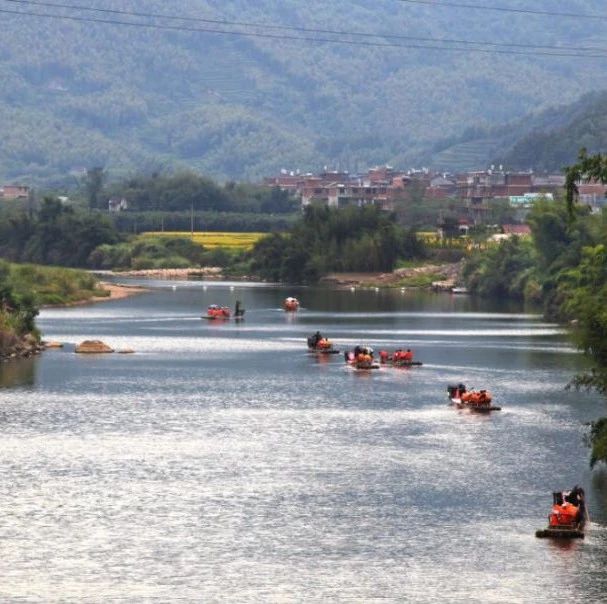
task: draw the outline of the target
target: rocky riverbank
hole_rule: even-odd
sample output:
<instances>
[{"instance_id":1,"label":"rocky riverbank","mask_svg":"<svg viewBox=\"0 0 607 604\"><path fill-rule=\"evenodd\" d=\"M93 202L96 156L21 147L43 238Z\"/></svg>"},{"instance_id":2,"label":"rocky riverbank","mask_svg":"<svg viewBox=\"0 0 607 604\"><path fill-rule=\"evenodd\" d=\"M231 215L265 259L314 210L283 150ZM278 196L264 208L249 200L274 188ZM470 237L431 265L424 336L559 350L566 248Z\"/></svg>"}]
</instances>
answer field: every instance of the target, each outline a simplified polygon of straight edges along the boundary
<instances>
[{"instance_id":1,"label":"rocky riverbank","mask_svg":"<svg viewBox=\"0 0 607 604\"><path fill-rule=\"evenodd\" d=\"M385 287L389 288L402 287L410 287L434 289L444 291L450 290L459 283L463 264L459 262L444 264L431 264L415 267L397 269L390 273L332 273L322 278L320 283L335 285L339 287Z\"/></svg>"},{"instance_id":2,"label":"rocky riverbank","mask_svg":"<svg viewBox=\"0 0 607 604\"><path fill-rule=\"evenodd\" d=\"M44 348L43 344L32 334L27 334L22 337L15 336L14 334L5 332L0 332L0 361L7 361L12 359L27 358L40 353Z\"/></svg>"},{"instance_id":3,"label":"rocky riverbank","mask_svg":"<svg viewBox=\"0 0 607 604\"><path fill-rule=\"evenodd\" d=\"M221 267L200 267L198 268L172 268L132 270L116 272L104 273L114 275L120 277L134 277L164 279L186 279L194 277L212 280L220 280L224 279Z\"/></svg>"}]
</instances>

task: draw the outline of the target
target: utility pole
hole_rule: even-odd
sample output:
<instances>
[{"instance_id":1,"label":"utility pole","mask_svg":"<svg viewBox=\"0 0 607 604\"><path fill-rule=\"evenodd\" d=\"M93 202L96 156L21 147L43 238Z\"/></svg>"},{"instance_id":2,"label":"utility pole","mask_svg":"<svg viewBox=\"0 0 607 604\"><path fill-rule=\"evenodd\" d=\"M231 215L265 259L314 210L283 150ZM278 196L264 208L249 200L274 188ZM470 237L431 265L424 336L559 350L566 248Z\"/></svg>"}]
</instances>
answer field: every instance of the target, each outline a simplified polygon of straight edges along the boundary
<instances>
[{"instance_id":1,"label":"utility pole","mask_svg":"<svg viewBox=\"0 0 607 604\"><path fill-rule=\"evenodd\" d=\"M193 202L191 202L191 221L190 219L191 225L190 223L191 229L191 236L193 240L194 228L194 215Z\"/></svg>"}]
</instances>

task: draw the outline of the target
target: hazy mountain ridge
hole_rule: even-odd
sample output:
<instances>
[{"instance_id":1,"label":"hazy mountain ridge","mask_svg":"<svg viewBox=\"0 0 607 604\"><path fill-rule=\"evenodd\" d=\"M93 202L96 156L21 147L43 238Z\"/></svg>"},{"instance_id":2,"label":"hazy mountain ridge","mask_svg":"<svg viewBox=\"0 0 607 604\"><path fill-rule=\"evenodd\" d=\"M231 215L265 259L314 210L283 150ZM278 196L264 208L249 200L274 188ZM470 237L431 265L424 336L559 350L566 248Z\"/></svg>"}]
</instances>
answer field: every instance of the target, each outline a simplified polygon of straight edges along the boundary
<instances>
[{"instance_id":1,"label":"hazy mountain ridge","mask_svg":"<svg viewBox=\"0 0 607 604\"><path fill-rule=\"evenodd\" d=\"M477 125L485 127L517 118L532 110L575 99L584 91L607 86L607 75L599 72L596 60L530 58L513 55L490 55L336 45L80 23L1 14L0 25L0 179L62 179L68 172L93 165L104 165L115 173L161 166L189 166L219 178L255 178L283 167L313 169L329 164L354 169L376 162L413 163L428 145ZM132 0L103 3L108 8L339 30L378 31L392 34L590 46L601 40L601 22L535 19L389 2L364 1L327 3L266 0L223 2L185 0L174 8L158 1L139 3ZM562 6L569 11L601 12L600 0L579 0ZM535 1L534 8L554 9L553 1ZM309 33L272 30L277 34L314 37ZM219 27L194 21L182 23L189 27ZM94 15L125 21L136 19L122 16ZM390 38L375 40L384 43L409 43Z\"/></svg>"}]
</instances>

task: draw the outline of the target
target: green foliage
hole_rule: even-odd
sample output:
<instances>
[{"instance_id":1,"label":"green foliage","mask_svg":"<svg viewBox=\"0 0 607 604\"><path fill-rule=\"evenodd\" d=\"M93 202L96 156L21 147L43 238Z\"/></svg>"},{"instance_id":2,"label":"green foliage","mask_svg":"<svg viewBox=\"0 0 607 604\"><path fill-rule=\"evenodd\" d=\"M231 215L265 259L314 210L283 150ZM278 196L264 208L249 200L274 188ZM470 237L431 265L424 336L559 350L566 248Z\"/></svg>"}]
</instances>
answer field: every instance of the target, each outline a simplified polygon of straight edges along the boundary
<instances>
[{"instance_id":1,"label":"green foliage","mask_svg":"<svg viewBox=\"0 0 607 604\"><path fill-rule=\"evenodd\" d=\"M89 208L97 208L102 209L104 204L103 202L102 193L104 185L107 175L101 167L94 167L87 170L85 181L85 187Z\"/></svg>"},{"instance_id":2,"label":"green foliage","mask_svg":"<svg viewBox=\"0 0 607 604\"><path fill-rule=\"evenodd\" d=\"M513 237L502 242L497 246L475 254L465 265L463 276L471 292L487 297L523 300L528 287L534 276L534 257L532 243L517 237Z\"/></svg>"},{"instance_id":3,"label":"green foliage","mask_svg":"<svg viewBox=\"0 0 607 604\"><path fill-rule=\"evenodd\" d=\"M65 304L89 299L93 296L104 296L103 290L98 289L98 282L96 277L86 271L54 267L49 267L27 264L12 264L11 269L11 279L15 290L26 296L30 296L36 306L48 304Z\"/></svg>"},{"instance_id":4,"label":"green foliage","mask_svg":"<svg viewBox=\"0 0 607 604\"><path fill-rule=\"evenodd\" d=\"M207 257L203 248L188 239L175 237L147 237L143 238L137 238L114 245L105 244L97 247L90 255L88 260L91 267L97 269L132 269L185 268L204 265Z\"/></svg>"},{"instance_id":5,"label":"green foliage","mask_svg":"<svg viewBox=\"0 0 607 604\"><path fill-rule=\"evenodd\" d=\"M259 241L253 249L251 268L265 280L312 283L329 271L349 271L358 272L391 271L399 258L413 258L423 256L425 249L411 230L405 230L395 225L391 216L371 206L361 208L351 207L339 210L311 206L306 208L303 218L295 225L289 235L273 234Z\"/></svg>"},{"instance_id":6,"label":"green foliage","mask_svg":"<svg viewBox=\"0 0 607 604\"><path fill-rule=\"evenodd\" d=\"M103 293L97 287L97 280L89 273L74 270L23 264L12 264L0 259L0 354L4 353L13 344L26 334L38 335L35 322L39 306L45 304L64 304L84 300Z\"/></svg>"},{"instance_id":7,"label":"green foliage","mask_svg":"<svg viewBox=\"0 0 607 604\"><path fill-rule=\"evenodd\" d=\"M207 212L194 212L194 231L243 232L262 232L285 231L293 226L299 214L273 214L251 213L223 212L211 211ZM110 216L110 220L120 232L127 233L156 232L164 230L170 232L190 232L192 215L188 212L128 212L116 213Z\"/></svg>"},{"instance_id":8,"label":"green foliage","mask_svg":"<svg viewBox=\"0 0 607 604\"><path fill-rule=\"evenodd\" d=\"M31 216L22 211L0 215L0 256L16 262L28 262L77 267L87 266L88 257L97 246L106 243L115 243L118 239L118 234L106 218L99 214L81 212L61 204L57 199L45 198L38 211Z\"/></svg>"},{"instance_id":9,"label":"green foliage","mask_svg":"<svg viewBox=\"0 0 607 604\"><path fill-rule=\"evenodd\" d=\"M90 266L95 269L134 270L170 268L184 268L209 266L229 268L243 259L244 254L238 251L234 251L221 248L207 249L191 240L183 237L161 237L141 236L132 238L128 241L113 245L105 244L97 247L90 255L88 261Z\"/></svg>"},{"instance_id":10,"label":"green foliage","mask_svg":"<svg viewBox=\"0 0 607 604\"><path fill-rule=\"evenodd\" d=\"M550 318L570 321L573 335L578 346L592 360L592 366L587 371L575 376L570 383L572 387L596 390L607 397L607 216L590 215L587 210L575 205L576 182L589 178L607 182L607 157L602 155L590 156L582 150L579 163L567 169L568 198L564 201L541 201L536 203L529 217L533 237L531 242L507 241L498 248L472 257L465 268L464 275L471 290L484 295L531 299L543 302L546 315ZM607 460L607 417L592 424L589 438L592 447L591 464Z\"/></svg>"},{"instance_id":11,"label":"green foliage","mask_svg":"<svg viewBox=\"0 0 607 604\"><path fill-rule=\"evenodd\" d=\"M590 466L593 467L597 462L601 461L607 464L607 418L603 418L591 423L590 440L592 446L590 462Z\"/></svg>"},{"instance_id":12,"label":"green foliage","mask_svg":"<svg viewBox=\"0 0 607 604\"><path fill-rule=\"evenodd\" d=\"M574 213L574 203L577 199L578 195L577 183L581 181L585 182L596 181L606 184L607 180L607 156L600 153L590 156L588 154L586 148L582 148L579 153L578 162L566 169L566 195L567 207L570 218L572 218Z\"/></svg>"}]
</instances>

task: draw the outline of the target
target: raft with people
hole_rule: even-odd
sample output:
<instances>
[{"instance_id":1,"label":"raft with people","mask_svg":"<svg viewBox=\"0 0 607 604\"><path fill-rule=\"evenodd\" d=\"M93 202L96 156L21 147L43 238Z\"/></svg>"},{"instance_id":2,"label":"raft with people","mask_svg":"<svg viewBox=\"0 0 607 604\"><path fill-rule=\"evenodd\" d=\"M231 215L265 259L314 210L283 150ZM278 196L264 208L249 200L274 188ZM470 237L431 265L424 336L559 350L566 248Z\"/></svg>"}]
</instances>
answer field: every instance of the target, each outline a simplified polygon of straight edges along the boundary
<instances>
[{"instance_id":1,"label":"raft with people","mask_svg":"<svg viewBox=\"0 0 607 604\"><path fill-rule=\"evenodd\" d=\"M206 315L202 317L203 319L214 320L223 320L230 319L231 315L231 311L229 307L225 306L220 306L216 304L212 304L208 306Z\"/></svg>"},{"instance_id":2,"label":"raft with people","mask_svg":"<svg viewBox=\"0 0 607 604\"><path fill-rule=\"evenodd\" d=\"M467 389L463 383L458 383L460 384L447 386L448 397L452 404L459 409L468 409L472 411L481 412L500 411L501 407L492 405L492 397L490 392L484 389L476 391Z\"/></svg>"},{"instance_id":3,"label":"raft with people","mask_svg":"<svg viewBox=\"0 0 607 604\"><path fill-rule=\"evenodd\" d=\"M300 304L297 298L293 297L287 297L283 302L283 309L287 312L293 312L298 310L300 305Z\"/></svg>"},{"instance_id":4,"label":"raft with people","mask_svg":"<svg viewBox=\"0 0 607 604\"><path fill-rule=\"evenodd\" d=\"M335 349L332 342L327 338L323 336L318 330L316 333L308 337L307 340L308 351L311 352L321 354L338 354L339 350Z\"/></svg>"},{"instance_id":5,"label":"raft with people","mask_svg":"<svg viewBox=\"0 0 607 604\"><path fill-rule=\"evenodd\" d=\"M398 349L392 353L382 350L379 354L381 364L390 364L394 367L407 367L422 366L423 362L415 361L413 352L409 349L404 350Z\"/></svg>"},{"instance_id":6,"label":"raft with people","mask_svg":"<svg viewBox=\"0 0 607 604\"><path fill-rule=\"evenodd\" d=\"M356 346L353 351L347 351L344 353L344 357L347 364L357 370L365 371L379 369L381 365L374 358L374 353L373 349L367 346Z\"/></svg>"},{"instance_id":7,"label":"raft with people","mask_svg":"<svg viewBox=\"0 0 607 604\"><path fill-rule=\"evenodd\" d=\"M585 500L584 490L580 487L576 485L571 491L553 492L553 503L551 511L548 517L548 526L544 529L537 530L535 534L536 538L577 539L583 539L585 535L584 531L588 516Z\"/></svg>"}]
</instances>

